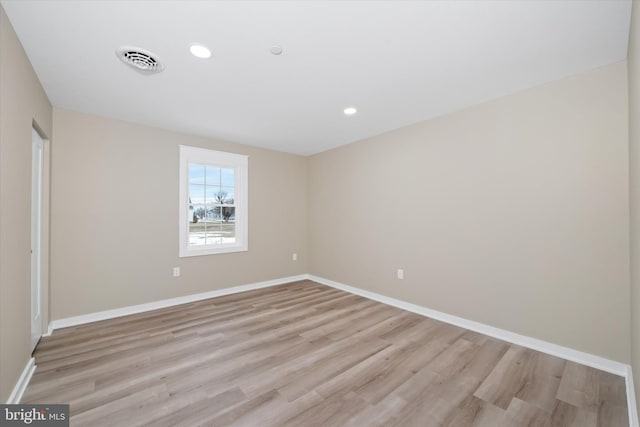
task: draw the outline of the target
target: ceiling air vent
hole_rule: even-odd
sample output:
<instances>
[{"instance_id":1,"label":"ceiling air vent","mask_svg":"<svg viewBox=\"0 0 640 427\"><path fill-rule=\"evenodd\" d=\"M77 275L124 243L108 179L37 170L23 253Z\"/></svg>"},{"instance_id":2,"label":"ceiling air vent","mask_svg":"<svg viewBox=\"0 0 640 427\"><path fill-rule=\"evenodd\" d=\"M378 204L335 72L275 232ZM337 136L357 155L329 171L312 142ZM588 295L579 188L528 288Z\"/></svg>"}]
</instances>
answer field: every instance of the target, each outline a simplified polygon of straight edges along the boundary
<instances>
[{"instance_id":1,"label":"ceiling air vent","mask_svg":"<svg viewBox=\"0 0 640 427\"><path fill-rule=\"evenodd\" d=\"M136 70L144 74L154 74L163 71L164 65L161 63L156 55L144 49L136 47L124 46L117 49L116 54L124 63L132 67Z\"/></svg>"}]
</instances>

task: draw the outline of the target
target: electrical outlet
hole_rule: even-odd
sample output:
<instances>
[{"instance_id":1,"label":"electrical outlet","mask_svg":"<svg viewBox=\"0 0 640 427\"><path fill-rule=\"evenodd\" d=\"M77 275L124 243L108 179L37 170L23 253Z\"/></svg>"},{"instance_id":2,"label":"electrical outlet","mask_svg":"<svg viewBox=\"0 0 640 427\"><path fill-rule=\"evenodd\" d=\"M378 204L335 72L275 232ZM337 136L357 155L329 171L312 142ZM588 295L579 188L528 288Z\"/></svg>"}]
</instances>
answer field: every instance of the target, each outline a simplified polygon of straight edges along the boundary
<instances>
[{"instance_id":1,"label":"electrical outlet","mask_svg":"<svg viewBox=\"0 0 640 427\"><path fill-rule=\"evenodd\" d=\"M293 253L292 255L292 259L293 261L297 261L298 259L298 255L297 253Z\"/></svg>"},{"instance_id":2,"label":"electrical outlet","mask_svg":"<svg viewBox=\"0 0 640 427\"><path fill-rule=\"evenodd\" d=\"M401 280L404 279L404 270L402 269L397 269L397 278Z\"/></svg>"},{"instance_id":3,"label":"electrical outlet","mask_svg":"<svg viewBox=\"0 0 640 427\"><path fill-rule=\"evenodd\" d=\"M179 267L174 267L173 270L173 277L180 277L181 275L181 268Z\"/></svg>"}]
</instances>

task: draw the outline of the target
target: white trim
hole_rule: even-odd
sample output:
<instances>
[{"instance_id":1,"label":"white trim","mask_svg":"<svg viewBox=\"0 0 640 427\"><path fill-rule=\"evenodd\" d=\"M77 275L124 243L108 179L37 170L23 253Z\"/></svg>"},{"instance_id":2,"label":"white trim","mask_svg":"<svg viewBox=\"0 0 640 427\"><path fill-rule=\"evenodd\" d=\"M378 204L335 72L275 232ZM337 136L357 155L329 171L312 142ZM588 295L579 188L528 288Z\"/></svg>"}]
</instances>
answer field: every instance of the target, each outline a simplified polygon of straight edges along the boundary
<instances>
[{"instance_id":1,"label":"white trim","mask_svg":"<svg viewBox=\"0 0 640 427\"><path fill-rule=\"evenodd\" d=\"M632 370L630 365L597 356L555 344L441 312L327 279L309 274L288 277L190 295L143 304L51 321L46 336L49 336L56 329L84 324L173 306L231 294L280 285L302 280L309 280L405 310L528 348L621 376L625 378L629 421L630 427L639 427ZM31 358L14 389L7 403L18 403L35 369L35 360Z\"/></svg>"},{"instance_id":2,"label":"white trim","mask_svg":"<svg viewBox=\"0 0 640 427\"><path fill-rule=\"evenodd\" d=\"M597 356L541 340L519 334L434 310L428 308L403 301L327 279L312 275L307 275L307 279L376 301L431 318L441 321L528 348L607 372L621 376L625 378L629 425L633 427L639 427L638 415L632 371L630 365Z\"/></svg>"},{"instance_id":3,"label":"white trim","mask_svg":"<svg viewBox=\"0 0 640 427\"><path fill-rule=\"evenodd\" d=\"M633 375L631 366L627 366L627 372L625 376L626 384L626 390L628 410L629 419L629 423L630 427L639 427L639 424L637 407L634 384Z\"/></svg>"},{"instance_id":4,"label":"white trim","mask_svg":"<svg viewBox=\"0 0 640 427\"><path fill-rule=\"evenodd\" d=\"M47 336L57 329L125 316L226 295L272 286L280 285L302 280L310 280L389 305L496 338L515 344L621 376L627 377L630 369L629 365L534 338L512 332L410 303L313 275L305 274L232 287L126 307L55 320L50 323Z\"/></svg>"},{"instance_id":5,"label":"white trim","mask_svg":"<svg viewBox=\"0 0 640 427\"><path fill-rule=\"evenodd\" d=\"M53 327L52 323L49 323L48 326L47 332L43 334L43 337L48 337L52 335L53 331Z\"/></svg>"},{"instance_id":6,"label":"white trim","mask_svg":"<svg viewBox=\"0 0 640 427\"><path fill-rule=\"evenodd\" d=\"M179 226L179 257L187 257L248 251L248 156L239 154L182 145L179 145ZM235 243L227 243L197 246L189 245L189 227L190 219L188 213L190 204L189 199L189 163L212 165L219 167L234 168L234 185L235 227Z\"/></svg>"},{"instance_id":7,"label":"white trim","mask_svg":"<svg viewBox=\"0 0 640 427\"><path fill-rule=\"evenodd\" d=\"M629 365L579 351L541 340L512 332L441 312L365 290L360 289L337 282L312 275L308 275L310 280L389 305L422 315L473 331L548 354L621 376L626 377Z\"/></svg>"},{"instance_id":8,"label":"white trim","mask_svg":"<svg viewBox=\"0 0 640 427\"><path fill-rule=\"evenodd\" d=\"M135 314L202 300L252 290L259 289L272 286L281 285L297 281L308 279L308 275L299 275L238 286L189 295L142 304L66 318L62 319L54 320L49 324L49 330L52 332L57 329L68 327Z\"/></svg>"},{"instance_id":9,"label":"white trim","mask_svg":"<svg viewBox=\"0 0 640 427\"><path fill-rule=\"evenodd\" d=\"M19 404L26 389L36 368L35 360L32 356L27 363L24 369L6 403L7 404Z\"/></svg>"},{"instance_id":10,"label":"white trim","mask_svg":"<svg viewBox=\"0 0 640 427\"><path fill-rule=\"evenodd\" d=\"M36 129L32 127L31 157L32 155L31 178L32 182L31 189L31 222L30 226L31 234L31 246L30 269L31 273L30 292L31 342L30 350L33 352L38 342L42 336L42 292L42 251L43 215L42 217L43 199L44 153L44 141Z\"/></svg>"}]
</instances>

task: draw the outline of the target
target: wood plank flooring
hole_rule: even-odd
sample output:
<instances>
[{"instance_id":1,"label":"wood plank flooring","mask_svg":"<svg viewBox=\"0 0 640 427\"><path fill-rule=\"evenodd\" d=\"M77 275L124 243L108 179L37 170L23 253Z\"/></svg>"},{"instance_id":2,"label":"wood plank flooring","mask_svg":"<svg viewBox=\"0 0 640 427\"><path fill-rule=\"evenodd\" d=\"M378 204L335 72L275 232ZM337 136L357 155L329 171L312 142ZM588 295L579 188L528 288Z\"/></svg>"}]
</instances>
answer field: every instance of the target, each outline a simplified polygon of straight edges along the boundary
<instances>
[{"instance_id":1,"label":"wood plank flooring","mask_svg":"<svg viewBox=\"0 0 640 427\"><path fill-rule=\"evenodd\" d=\"M55 331L52 336L43 338L35 352L37 369L24 395L23 403L70 403L72 426L419 426L580 426L628 427L625 385L623 378L488 337L309 281L303 281Z\"/></svg>"}]
</instances>

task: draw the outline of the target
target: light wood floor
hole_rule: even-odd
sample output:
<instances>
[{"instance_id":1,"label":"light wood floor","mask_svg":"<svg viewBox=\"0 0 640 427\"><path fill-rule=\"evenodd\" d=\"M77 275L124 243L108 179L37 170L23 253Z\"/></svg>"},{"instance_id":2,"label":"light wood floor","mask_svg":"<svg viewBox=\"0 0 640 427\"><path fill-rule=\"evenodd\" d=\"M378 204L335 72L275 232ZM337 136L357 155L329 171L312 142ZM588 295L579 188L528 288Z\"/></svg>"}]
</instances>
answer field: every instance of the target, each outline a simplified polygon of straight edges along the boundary
<instances>
[{"instance_id":1,"label":"light wood floor","mask_svg":"<svg viewBox=\"0 0 640 427\"><path fill-rule=\"evenodd\" d=\"M56 331L51 337L43 338L35 352L37 369L23 399L23 403L71 403L71 426L303 426L472 426L628 426L624 378L514 345L308 281L304 281Z\"/></svg>"}]
</instances>

